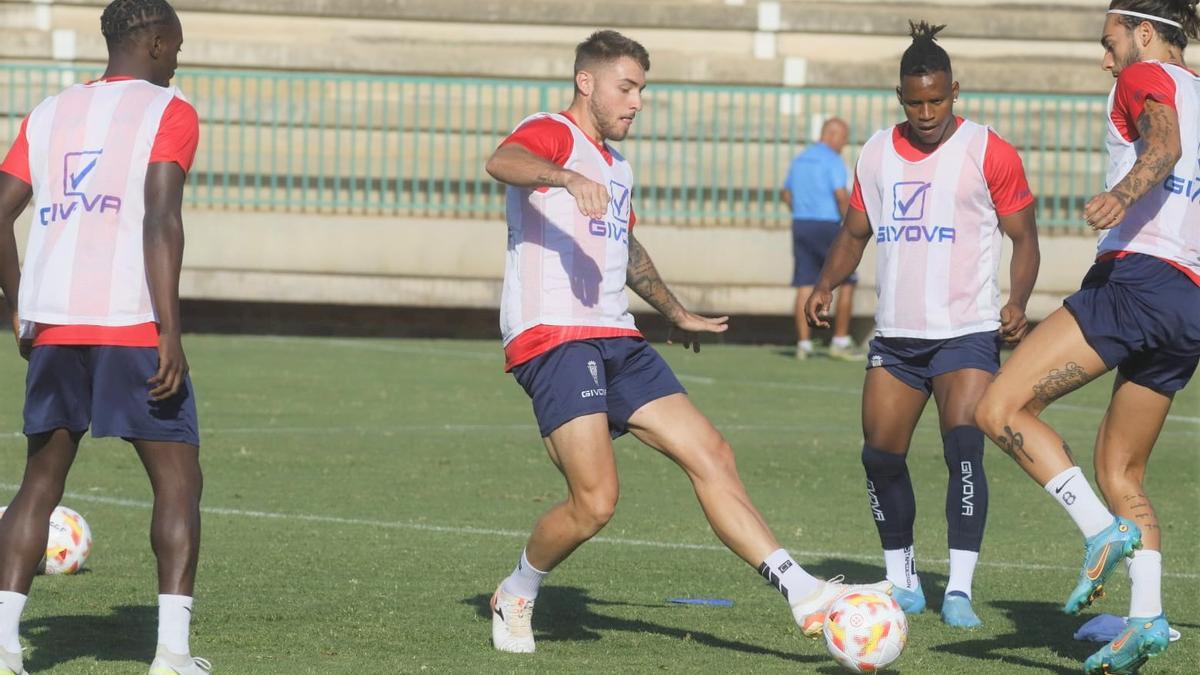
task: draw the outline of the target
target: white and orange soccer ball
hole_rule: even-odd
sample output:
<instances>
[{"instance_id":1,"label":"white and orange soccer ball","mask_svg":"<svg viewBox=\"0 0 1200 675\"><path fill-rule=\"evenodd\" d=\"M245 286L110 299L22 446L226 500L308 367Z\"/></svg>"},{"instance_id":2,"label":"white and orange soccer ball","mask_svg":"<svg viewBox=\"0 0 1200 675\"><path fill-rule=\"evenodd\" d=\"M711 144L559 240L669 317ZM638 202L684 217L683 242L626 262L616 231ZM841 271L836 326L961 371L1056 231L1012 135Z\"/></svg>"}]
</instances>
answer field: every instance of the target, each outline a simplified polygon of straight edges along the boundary
<instances>
[{"instance_id":1,"label":"white and orange soccer ball","mask_svg":"<svg viewBox=\"0 0 1200 675\"><path fill-rule=\"evenodd\" d=\"M37 571L47 574L72 574L82 568L90 553L92 546L92 536L90 527L82 515L72 509L60 505L55 508L50 519L46 554ZM7 507L0 507L1 518Z\"/></svg>"},{"instance_id":2,"label":"white and orange soccer ball","mask_svg":"<svg viewBox=\"0 0 1200 675\"><path fill-rule=\"evenodd\" d=\"M823 631L828 651L840 665L853 672L876 672L893 663L901 654L906 646L908 629L905 614L893 597L882 592L867 590L850 590L836 599L828 611Z\"/></svg>"}]
</instances>

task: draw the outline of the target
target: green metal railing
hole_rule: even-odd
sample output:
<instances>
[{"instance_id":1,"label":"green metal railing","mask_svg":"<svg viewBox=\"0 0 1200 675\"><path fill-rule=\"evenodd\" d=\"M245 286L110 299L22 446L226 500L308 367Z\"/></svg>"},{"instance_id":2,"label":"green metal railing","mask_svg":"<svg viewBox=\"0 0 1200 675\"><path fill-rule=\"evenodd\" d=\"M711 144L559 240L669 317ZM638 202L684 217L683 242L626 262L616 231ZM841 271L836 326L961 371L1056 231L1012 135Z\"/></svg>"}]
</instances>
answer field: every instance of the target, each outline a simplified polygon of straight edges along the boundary
<instances>
[{"instance_id":1,"label":"green metal railing","mask_svg":"<svg viewBox=\"0 0 1200 675\"><path fill-rule=\"evenodd\" d=\"M503 218L504 189L488 177L482 167L495 145L529 112L565 109L572 93L568 82L196 69L181 69L175 82L198 109L202 124L200 145L185 198L193 207L389 215ZM651 84L630 138L618 145L632 163L637 177L636 209L642 222L705 225L786 226L788 217L776 196L789 162L829 114L844 117L853 128L846 159L851 162L870 133L903 118L892 91ZM1085 96L976 93L964 90L955 112L994 127L1020 150L1039 205L1040 224L1077 227L1082 203L1103 186L1103 99ZM99 66L0 64L0 138L12 139L23 115L43 98L72 83L97 77Z\"/></svg>"}]
</instances>

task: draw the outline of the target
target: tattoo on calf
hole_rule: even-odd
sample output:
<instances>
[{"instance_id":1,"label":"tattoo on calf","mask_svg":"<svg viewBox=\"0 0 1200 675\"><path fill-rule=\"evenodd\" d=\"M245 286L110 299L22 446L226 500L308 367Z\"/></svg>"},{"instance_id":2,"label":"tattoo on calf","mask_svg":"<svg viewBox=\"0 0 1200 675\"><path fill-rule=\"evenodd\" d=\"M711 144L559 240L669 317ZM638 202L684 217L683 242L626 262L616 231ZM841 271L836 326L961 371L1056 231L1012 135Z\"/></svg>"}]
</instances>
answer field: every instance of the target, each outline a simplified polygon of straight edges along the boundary
<instances>
[{"instance_id":1,"label":"tattoo on calf","mask_svg":"<svg viewBox=\"0 0 1200 675\"><path fill-rule=\"evenodd\" d=\"M1033 389L1035 399L1043 404L1048 404L1065 394L1085 384L1091 379L1088 373L1075 362L1069 362L1061 369L1052 369Z\"/></svg>"},{"instance_id":2,"label":"tattoo on calf","mask_svg":"<svg viewBox=\"0 0 1200 675\"><path fill-rule=\"evenodd\" d=\"M1062 446L1066 454L1073 465L1077 465L1078 464L1074 457L1072 452L1069 446L1066 441L1063 441Z\"/></svg>"},{"instance_id":3,"label":"tattoo on calf","mask_svg":"<svg viewBox=\"0 0 1200 675\"><path fill-rule=\"evenodd\" d=\"M1153 529L1157 530L1159 527L1156 514L1146 495L1140 493L1136 494L1122 496L1127 509L1131 511L1134 518L1138 525L1143 531Z\"/></svg>"},{"instance_id":4,"label":"tattoo on calf","mask_svg":"<svg viewBox=\"0 0 1200 675\"><path fill-rule=\"evenodd\" d=\"M1024 440L1022 434L1013 430L1010 426L1004 426L1004 435L996 439L996 441L1000 448L1013 459L1019 462L1023 460L1032 464L1035 460L1024 450ZM1016 454L1019 452L1021 457Z\"/></svg>"}]
</instances>

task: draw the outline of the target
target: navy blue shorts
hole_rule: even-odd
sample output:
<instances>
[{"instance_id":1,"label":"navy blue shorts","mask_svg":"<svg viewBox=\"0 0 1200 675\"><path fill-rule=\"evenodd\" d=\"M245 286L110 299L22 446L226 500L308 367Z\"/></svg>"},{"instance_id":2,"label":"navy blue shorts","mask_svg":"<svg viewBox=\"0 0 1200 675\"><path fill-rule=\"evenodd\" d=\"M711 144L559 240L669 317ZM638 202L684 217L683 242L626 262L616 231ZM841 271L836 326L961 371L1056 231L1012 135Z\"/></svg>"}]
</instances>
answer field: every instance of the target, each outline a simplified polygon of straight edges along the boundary
<instances>
[{"instance_id":1,"label":"navy blue shorts","mask_svg":"<svg viewBox=\"0 0 1200 675\"><path fill-rule=\"evenodd\" d=\"M1110 369L1115 368L1127 380L1159 392L1174 392L1184 388L1194 373L1200 360L1200 288L1178 269L1152 256L1133 254L1120 259L1096 263L1085 276L1081 289L1067 298L1063 303L1077 321L1085 338Z\"/></svg>"},{"instance_id":2,"label":"navy blue shorts","mask_svg":"<svg viewBox=\"0 0 1200 675\"><path fill-rule=\"evenodd\" d=\"M163 401L152 401L149 396L150 386L145 381L157 372L158 357L157 348L106 346L68 346L46 345L33 348L28 367L24 413L24 434L29 435L45 433L61 428L81 433L91 428L92 437L119 437L128 440L171 441L199 446L196 406L190 378L185 378L184 387L173 397Z\"/></svg>"},{"instance_id":3,"label":"navy blue shorts","mask_svg":"<svg viewBox=\"0 0 1200 675\"><path fill-rule=\"evenodd\" d=\"M792 283L792 287L812 286L817 283L822 266L840 229L840 223L836 222L795 219L792 225L792 236L794 260L794 269ZM852 273L845 283L850 284L857 284L858 278L856 273Z\"/></svg>"},{"instance_id":4,"label":"navy blue shorts","mask_svg":"<svg viewBox=\"0 0 1200 675\"><path fill-rule=\"evenodd\" d=\"M977 369L995 374L999 368L999 359L1001 340L998 331L988 331L944 339L899 338L877 337L870 341L867 369L882 367L906 385L929 394L933 391L933 378L954 371L964 369Z\"/></svg>"},{"instance_id":5,"label":"navy blue shorts","mask_svg":"<svg viewBox=\"0 0 1200 675\"><path fill-rule=\"evenodd\" d=\"M514 376L531 398L540 433L544 437L565 423L580 416L606 412L611 436L616 438L626 433L629 418L646 403L673 394L686 392L661 356L645 340L629 337L578 340L566 343L512 369Z\"/></svg>"}]
</instances>

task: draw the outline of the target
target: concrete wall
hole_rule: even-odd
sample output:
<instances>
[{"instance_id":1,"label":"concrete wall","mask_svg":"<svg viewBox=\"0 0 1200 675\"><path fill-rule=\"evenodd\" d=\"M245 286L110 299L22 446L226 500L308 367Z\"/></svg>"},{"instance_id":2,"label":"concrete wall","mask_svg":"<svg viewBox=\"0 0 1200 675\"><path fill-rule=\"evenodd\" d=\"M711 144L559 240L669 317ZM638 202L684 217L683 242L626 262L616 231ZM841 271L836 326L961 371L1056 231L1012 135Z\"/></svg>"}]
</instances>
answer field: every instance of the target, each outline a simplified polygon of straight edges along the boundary
<instances>
[{"instance_id":1,"label":"concrete wall","mask_svg":"<svg viewBox=\"0 0 1200 675\"><path fill-rule=\"evenodd\" d=\"M189 210L185 215L187 239L181 294L187 299L463 308L496 308L499 303L506 239L505 225L498 221L393 218ZM792 267L790 233L783 229L710 228L700 229L643 224L635 232L652 256L659 270L683 302L695 311L713 313L789 315L795 293L788 286ZM1093 256L1094 244L1089 236L1042 236L1042 271L1029 314L1039 319L1059 305L1062 298L1077 287ZM870 316L874 310L874 245L870 245L861 268L855 315ZM29 219L24 216L18 236L23 250ZM649 310L638 298L632 297L635 312ZM1002 264L1002 279L1007 279L1007 256Z\"/></svg>"}]
</instances>

